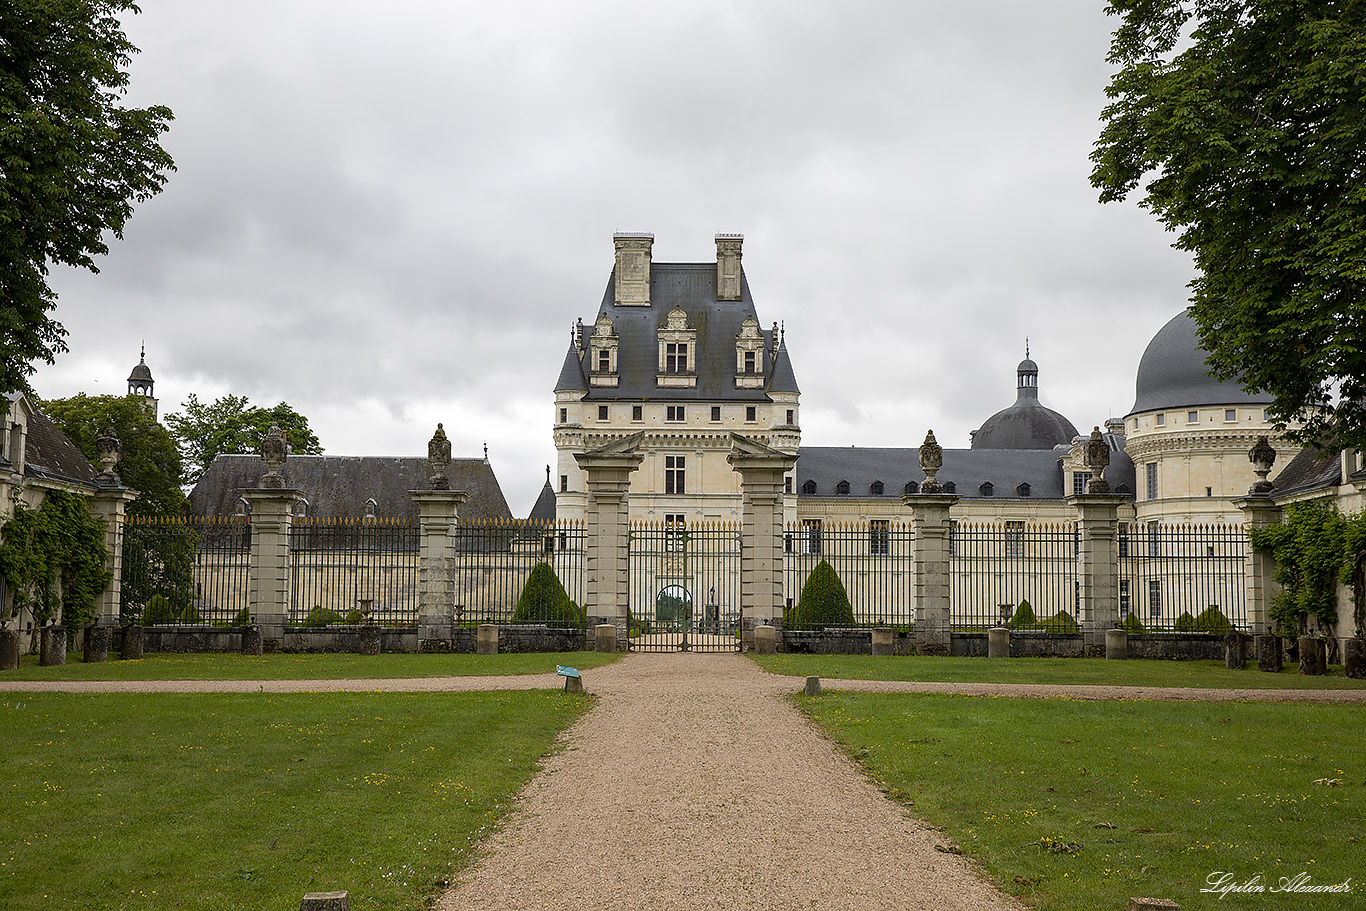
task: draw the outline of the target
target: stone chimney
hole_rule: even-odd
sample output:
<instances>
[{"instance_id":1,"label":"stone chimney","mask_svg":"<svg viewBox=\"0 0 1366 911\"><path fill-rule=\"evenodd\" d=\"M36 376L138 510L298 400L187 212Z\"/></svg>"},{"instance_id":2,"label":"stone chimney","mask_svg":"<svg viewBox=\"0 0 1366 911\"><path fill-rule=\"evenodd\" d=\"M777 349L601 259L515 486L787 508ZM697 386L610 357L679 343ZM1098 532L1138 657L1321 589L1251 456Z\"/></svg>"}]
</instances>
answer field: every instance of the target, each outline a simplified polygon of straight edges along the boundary
<instances>
[{"instance_id":1,"label":"stone chimney","mask_svg":"<svg viewBox=\"0 0 1366 911\"><path fill-rule=\"evenodd\" d=\"M717 300L741 300L741 255L743 234L716 234L715 238L717 257L716 262Z\"/></svg>"},{"instance_id":2,"label":"stone chimney","mask_svg":"<svg viewBox=\"0 0 1366 911\"><path fill-rule=\"evenodd\" d=\"M654 235L647 233L619 233L614 235L615 255L614 284L615 303L619 306L650 306L650 278L651 254Z\"/></svg>"}]
</instances>

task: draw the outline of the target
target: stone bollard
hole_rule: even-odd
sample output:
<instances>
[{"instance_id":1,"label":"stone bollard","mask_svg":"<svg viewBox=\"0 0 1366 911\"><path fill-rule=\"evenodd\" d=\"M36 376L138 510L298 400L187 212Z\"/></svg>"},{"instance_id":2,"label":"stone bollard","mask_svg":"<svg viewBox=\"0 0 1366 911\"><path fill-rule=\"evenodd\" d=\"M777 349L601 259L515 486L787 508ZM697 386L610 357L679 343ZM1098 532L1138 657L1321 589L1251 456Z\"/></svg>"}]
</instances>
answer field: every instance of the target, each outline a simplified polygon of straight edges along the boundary
<instances>
[{"instance_id":1,"label":"stone bollard","mask_svg":"<svg viewBox=\"0 0 1366 911\"><path fill-rule=\"evenodd\" d=\"M40 666L59 666L66 664L67 644L67 630L61 626L46 626L41 629L40 640Z\"/></svg>"},{"instance_id":2,"label":"stone bollard","mask_svg":"<svg viewBox=\"0 0 1366 911\"><path fill-rule=\"evenodd\" d=\"M581 676L577 677L566 677L564 691L567 694L584 694L585 692L583 681Z\"/></svg>"},{"instance_id":3,"label":"stone bollard","mask_svg":"<svg viewBox=\"0 0 1366 911\"><path fill-rule=\"evenodd\" d=\"M1347 677L1358 679L1366 678L1366 639L1358 638L1352 638L1344 641L1343 651L1344 657L1344 672Z\"/></svg>"},{"instance_id":4,"label":"stone bollard","mask_svg":"<svg viewBox=\"0 0 1366 911\"><path fill-rule=\"evenodd\" d=\"M480 655L498 655L498 627L493 624L482 624L477 627L476 642L476 653Z\"/></svg>"},{"instance_id":5,"label":"stone bollard","mask_svg":"<svg viewBox=\"0 0 1366 911\"><path fill-rule=\"evenodd\" d=\"M1147 898L1131 898L1127 907L1127 911L1181 911L1178 903L1172 900Z\"/></svg>"},{"instance_id":6,"label":"stone bollard","mask_svg":"<svg viewBox=\"0 0 1366 911\"><path fill-rule=\"evenodd\" d=\"M241 638L241 654L251 656L263 656L263 639L261 626L254 624L243 627Z\"/></svg>"},{"instance_id":7,"label":"stone bollard","mask_svg":"<svg viewBox=\"0 0 1366 911\"><path fill-rule=\"evenodd\" d=\"M381 635L381 628L376 624L371 623L361 627L359 635L359 654L369 656L376 656L380 654L382 642Z\"/></svg>"},{"instance_id":8,"label":"stone bollard","mask_svg":"<svg viewBox=\"0 0 1366 911\"><path fill-rule=\"evenodd\" d=\"M106 662L108 658L110 635L110 628L106 626L93 625L85 629L83 659L85 663L99 663Z\"/></svg>"},{"instance_id":9,"label":"stone bollard","mask_svg":"<svg viewBox=\"0 0 1366 911\"><path fill-rule=\"evenodd\" d=\"M809 696L818 696L822 695L822 688L819 676L807 676L805 684L804 695Z\"/></svg>"},{"instance_id":10,"label":"stone bollard","mask_svg":"<svg viewBox=\"0 0 1366 911\"><path fill-rule=\"evenodd\" d=\"M1312 636L1301 636L1298 641L1300 674L1305 675L1319 676L1326 674L1326 663L1325 644L1322 639Z\"/></svg>"},{"instance_id":11,"label":"stone bollard","mask_svg":"<svg viewBox=\"0 0 1366 911\"><path fill-rule=\"evenodd\" d=\"M14 670L18 669L19 647L19 632L4 627L0 632L0 671L9 670Z\"/></svg>"},{"instance_id":12,"label":"stone bollard","mask_svg":"<svg viewBox=\"0 0 1366 911\"><path fill-rule=\"evenodd\" d=\"M754 627L753 640L753 647L755 655L773 655L776 651L776 630L773 626L765 624Z\"/></svg>"},{"instance_id":13,"label":"stone bollard","mask_svg":"<svg viewBox=\"0 0 1366 911\"><path fill-rule=\"evenodd\" d=\"M348 891L337 891L335 892L320 892L306 893L302 900L300 911L350 911Z\"/></svg>"},{"instance_id":14,"label":"stone bollard","mask_svg":"<svg viewBox=\"0 0 1366 911\"><path fill-rule=\"evenodd\" d=\"M876 656L890 656L894 654L894 632L891 628L883 627L874 627L871 631L871 655Z\"/></svg>"},{"instance_id":15,"label":"stone bollard","mask_svg":"<svg viewBox=\"0 0 1366 911\"><path fill-rule=\"evenodd\" d=\"M1269 634L1263 634L1257 638L1258 667L1260 671L1273 673L1282 671L1282 648L1280 637Z\"/></svg>"},{"instance_id":16,"label":"stone bollard","mask_svg":"<svg viewBox=\"0 0 1366 911\"><path fill-rule=\"evenodd\" d=\"M1240 631L1232 630L1224 637L1224 657L1226 669L1244 670L1246 664L1246 638Z\"/></svg>"},{"instance_id":17,"label":"stone bollard","mask_svg":"<svg viewBox=\"0 0 1366 911\"><path fill-rule=\"evenodd\" d=\"M610 623L605 623L594 626L594 650L601 653L612 653L616 651L617 633L615 625Z\"/></svg>"},{"instance_id":18,"label":"stone bollard","mask_svg":"<svg viewBox=\"0 0 1366 911\"><path fill-rule=\"evenodd\" d=\"M1006 627L993 627L988 630L988 658L1010 658L1010 629Z\"/></svg>"},{"instance_id":19,"label":"stone bollard","mask_svg":"<svg viewBox=\"0 0 1366 911\"><path fill-rule=\"evenodd\" d=\"M144 653L145 631L144 627L140 625L123 626L120 651L122 659L127 660L142 659Z\"/></svg>"},{"instance_id":20,"label":"stone bollard","mask_svg":"<svg viewBox=\"0 0 1366 911\"><path fill-rule=\"evenodd\" d=\"M1109 660L1125 660L1128 656L1128 631L1121 629L1107 629L1105 637L1105 658Z\"/></svg>"}]
</instances>

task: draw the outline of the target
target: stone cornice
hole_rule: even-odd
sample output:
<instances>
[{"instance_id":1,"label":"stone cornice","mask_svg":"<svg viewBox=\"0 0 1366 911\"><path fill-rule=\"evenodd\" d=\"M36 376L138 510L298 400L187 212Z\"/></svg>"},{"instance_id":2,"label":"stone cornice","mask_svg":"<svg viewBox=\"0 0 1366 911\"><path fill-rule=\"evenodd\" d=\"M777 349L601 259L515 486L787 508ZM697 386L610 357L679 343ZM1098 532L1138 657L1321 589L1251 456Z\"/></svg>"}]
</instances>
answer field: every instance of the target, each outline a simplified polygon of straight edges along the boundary
<instances>
[{"instance_id":1,"label":"stone cornice","mask_svg":"<svg viewBox=\"0 0 1366 911\"><path fill-rule=\"evenodd\" d=\"M1265 429L1240 428L1227 430L1171 431L1126 438L1125 451L1135 463L1148 456L1176 456L1194 454L1219 454L1230 450L1246 452L1256 441L1258 437L1268 435Z\"/></svg>"}]
</instances>

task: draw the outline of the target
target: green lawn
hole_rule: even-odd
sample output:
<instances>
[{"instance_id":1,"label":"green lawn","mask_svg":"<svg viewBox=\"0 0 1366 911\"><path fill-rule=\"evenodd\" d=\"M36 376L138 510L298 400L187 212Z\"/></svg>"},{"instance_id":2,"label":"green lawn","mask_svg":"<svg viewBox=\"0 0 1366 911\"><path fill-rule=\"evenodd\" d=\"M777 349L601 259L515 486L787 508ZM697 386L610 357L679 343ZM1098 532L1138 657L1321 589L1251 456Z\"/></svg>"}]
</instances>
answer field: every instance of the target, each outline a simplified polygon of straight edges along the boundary
<instances>
[{"instance_id":1,"label":"green lawn","mask_svg":"<svg viewBox=\"0 0 1366 911\"><path fill-rule=\"evenodd\" d=\"M1345 911L1366 902L1366 754L1360 739L1366 708L1355 706L1237 703L1093 702L902 694L831 693L794 699L856 758L891 797L909 804L913 813L942 828L968 854L982 861L988 874L1041 911L1122 909L1132 895L1174 899L1184 909L1246 908ZM1271 892L1303 872L1311 885L1333 885L1352 879L1352 895ZM1231 875L1230 886L1261 876L1262 894L1200 893L1217 870Z\"/></svg>"},{"instance_id":2,"label":"green lawn","mask_svg":"<svg viewBox=\"0 0 1366 911\"><path fill-rule=\"evenodd\" d=\"M1296 666L1287 665L1281 673L1262 673L1252 661L1245 670L1228 670L1221 661L1109 660L1069 658L1021 658L999 659L932 657L878 657L866 656L781 654L772 656L753 656L760 666L772 673L826 678L950 682L1069 684L1218 688L1366 689L1366 680L1345 677L1340 666L1330 667L1330 674L1320 677L1300 675Z\"/></svg>"},{"instance_id":3,"label":"green lawn","mask_svg":"<svg viewBox=\"0 0 1366 911\"><path fill-rule=\"evenodd\" d=\"M17 671L0 672L0 691L6 680L159 680L194 679L247 680L288 679L378 679L447 676L554 673L557 664L590 669L619 659L619 654L588 652L558 653L507 653L490 656L467 654L385 654L373 657L353 654L273 654L256 657L237 654L203 653L151 654L136 661L121 661L114 654L108 662L85 664L78 653L72 653L66 666L40 667L36 656L24 656Z\"/></svg>"},{"instance_id":4,"label":"green lawn","mask_svg":"<svg viewBox=\"0 0 1366 911\"><path fill-rule=\"evenodd\" d=\"M353 909L420 909L499 820L561 730L591 705L591 699L544 691L451 694L129 695L9 694L0 699L0 907L10 911L62 909L296 909L307 891L349 890Z\"/></svg>"}]
</instances>

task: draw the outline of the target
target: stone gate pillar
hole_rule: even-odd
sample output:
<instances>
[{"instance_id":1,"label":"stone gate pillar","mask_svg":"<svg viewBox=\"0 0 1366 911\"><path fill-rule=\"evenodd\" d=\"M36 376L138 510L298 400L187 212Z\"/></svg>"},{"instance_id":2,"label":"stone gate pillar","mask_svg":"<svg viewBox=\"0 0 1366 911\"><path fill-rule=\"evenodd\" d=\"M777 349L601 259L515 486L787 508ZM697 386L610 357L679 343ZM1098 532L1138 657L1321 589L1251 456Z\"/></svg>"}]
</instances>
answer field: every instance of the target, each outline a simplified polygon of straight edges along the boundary
<instances>
[{"instance_id":1,"label":"stone gate pillar","mask_svg":"<svg viewBox=\"0 0 1366 911\"><path fill-rule=\"evenodd\" d=\"M734 470L740 474L743 499L740 574L740 604L742 641L752 647L754 627L760 625L780 625L784 603L783 594L784 543L783 526L784 477L796 463L797 456L774 449L742 435L731 433L732 448L726 459Z\"/></svg>"},{"instance_id":2,"label":"stone gate pillar","mask_svg":"<svg viewBox=\"0 0 1366 911\"><path fill-rule=\"evenodd\" d=\"M428 489L410 491L410 496L418 506L420 543L418 577L419 614L418 629L418 651L444 649L453 636L454 580L452 576L451 545L459 508L467 499L467 492L451 490L447 472L451 459L451 444L440 422L428 446Z\"/></svg>"},{"instance_id":3,"label":"stone gate pillar","mask_svg":"<svg viewBox=\"0 0 1366 911\"><path fill-rule=\"evenodd\" d=\"M245 489L241 494L251 506L250 524L251 540L249 575L249 610L261 632L263 645L266 650L277 648L283 641L290 604L290 534L292 526L292 507L301 492L293 489Z\"/></svg>"},{"instance_id":4,"label":"stone gate pillar","mask_svg":"<svg viewBox=\"0 0 1366 911\"><path fill-rule=\"evenodd\" d=\"M931 429L919 449L919 464L926 477L918 493L903 496L902 501L912 511L913 557L912 603L917 653L924 655L951 655L950 594L950 575L951 539L950 509L958 500L957 496L944 493L944 488L936 477L943 464L942 450Z\"/></svg>"},{"instance_id":5,"label":"stone gate pillar","mask_svg":"<svg viewBox=\"0 0 1366 911\"><path fill-rule=\"evenodd\" d=\"M1271 600L1279 587L1272 579L1276 566L1273 555L1269 552L1254 550L1249 541L1246 545L1244 568L1247 614L1252 634L1259 636L1272 632L1268 613ZM1250 494L1232 502L1244 512L1247 531L1264 529L1279 523L1282 517L1282 511L1269 494Z\"/></svg>"},{"instance_id":6,"label":"stone gate pillar","mask_svg":"<svg viewBox=\"0 0 1366 911\"><path fill-rule=\"evenodd\" d=\"M98 614L97 625L113 627L118 625L121 611L121 580L124 530L127 505L138 497L138 492L125 487L114 469L122 454L122 444L112 429L107 429L97 441L97 449L102 471L95 476L96 490L89 502L90 513L104 523L104 542L107 554L105 568L112 573L111 580L97 600Z\"/></svg>"},{"instance_id":7,"label":"stone gate pillar","mask_svg":"<svg viewBox=\"0 0 1366 911\"><path fill-rule=\"evenodd\" d=\"M1088 494L1066 497L1077 513L1078 547L1079 620L1083 637L1083 656L1105 658L1107 631L1118 627L1119 621L1119 578L1117 532L1118 507L1129 499L1123 495Z\"/></svg>"},{"instance_id":8,"label":"stone gate pillar","mask_svg":"<svg viewBox=\"0 0 1366 911\"><path fill-rule=\"evenodd\" d=\"M644 433L637 433L598 449L573 455L584 473L587 497L585 521L586 610L589 628L607 622L616 626L618 643L627 640L627 610L629 602L629 477L644 459L637 449Z\"/></svg>"}]
</instances>

